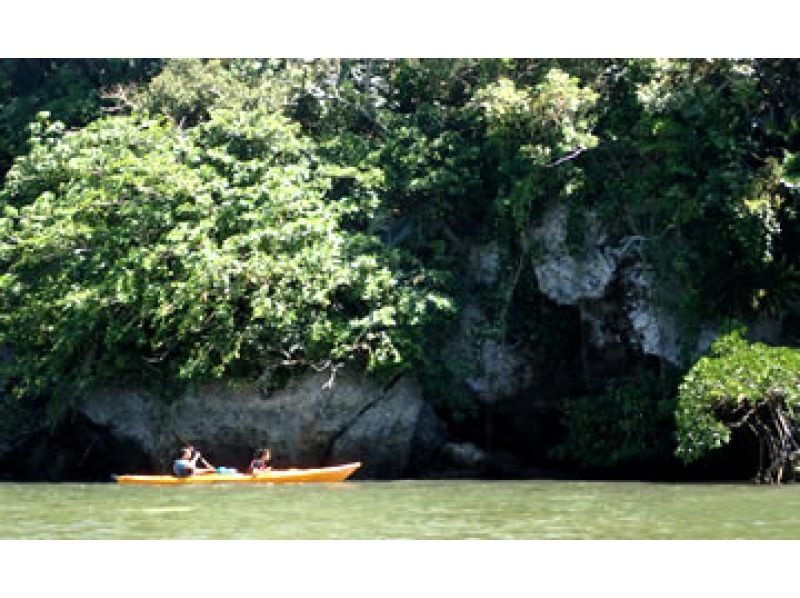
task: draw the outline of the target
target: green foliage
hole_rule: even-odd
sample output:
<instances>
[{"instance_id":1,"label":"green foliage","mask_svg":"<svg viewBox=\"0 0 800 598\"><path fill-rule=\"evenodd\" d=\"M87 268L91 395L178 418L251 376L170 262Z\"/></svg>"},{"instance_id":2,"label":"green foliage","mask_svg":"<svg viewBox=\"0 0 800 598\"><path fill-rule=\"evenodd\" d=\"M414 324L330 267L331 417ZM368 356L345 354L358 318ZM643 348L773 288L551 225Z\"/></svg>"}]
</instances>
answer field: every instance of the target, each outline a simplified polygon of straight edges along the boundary
<instances>
[{"instance_id":1,"label":"green foliage","mask_svg":"<svg viewBox=\"0 0 800 598\"><path fill-rule=\"evenodd\" d=\"M133 98L133 104L138 109L165 115L182 126L192 126L209 118L211 112L218 107L234 111L243 111L256 108L279 112L289 103L293 93L301 88L305 70L300 66L284 60L235 59L229 60L178 59L169 61L161 72Z\"/></svg>"},{"instance_id":2,"label":"green foliage","mask_svg":"<svg viewBox=\"0 0 800 598\"><path fill-rule=\"evenodd\" d=\"M790 294L785 291L786 278L770 265L783 260L790 268L798 258L796 251L785 244L785 231L796 219L794 192L784 184L792 162L785 159L786 139L773 135L772 119L786 103L796 102L800 97L789 97L786 81L764 73L766 65L757 61L721 60L640 60L618 64L604 87L605 97L596 133L602 141L586 160L586 194L611 230L620 235L636 235L646 240L638 256L653 265L658 285L657 301L668 311L677 314L686 334L700 322L730 317L751 319L768 309L781 311L790 304Z\"/></svg>"},{"instance_id":3,"label":"green foliage","mask_svg":"<svg viewBox=\"0 0 800 598\"><path fill-rule=\"evenodd\" d=\"M553 449L552 454L554 458L587 467L608 468L667 462L674 448L672 433L674 429L674 400L658 379L651 376L643 376L638 381L615 384L602 395L569 398L565 400L564 419L566 434L563 443Z\"/></svg>"},{"instance_id":4,"label":"green foliage","mask_svg":"<svg viewBox=\"0 0 800 598\"><path fill-rule=\"evenodd\" d=\"M519 89L512 80L501 79L478 90L473 99L473 105L484 113L489 141L503 182L500 188L500 212L509 214L518 234L523 234L530 225L534 204L541 204L558 197L568 197L581 187L581 173L569 162L571 157L597 145L597 139L592 133L594 118L593 111L598 95L589 88L581 86L579 80L557 69L550 69L535 87ZM553 168L564 164L564 168Z\"/></svg>"},{"instance_id":5,"label":"green foliage","mask_svg":"<svg viewBox=\"0 0 800 598\"><path fill-rule=\"evenodd\" d=\"M0 59L0 182L16 155L24 153L28 137L27 124L33 120L38 112L45 111L68 126L80 126L101 115L103 107L111 105L113 101L103 98L104 94L117 85L144 80L159 68L160 61L147 59L21 59L17 60Z\"/></svg>"},{"instance_id":6,"label":"green foliage","mask_svg":"<svg viewBox=\"0 0 800 598\"><path fill-rule=\"evenodd\" d=\"M0 247L0 342L12 346L15 358L9 373L18 395L54 394L68 398L96 379L112 380L131 375L169 381L256 374L277 361L284 366L356 361L371 369L400 366L418 357L418 334L434 313L449 310L449 300L435 291L433 277L397 250L386 250L374 236L342 226L354 214L368 217L375 206L380 175L319 160L313 143L283 116L264 110L211 110L205 123L184 132L167 120L120 116L97 121L78 132L65 134L60 123L35 125L30 154L17 161L0 196L2 240ZM342 176L350 181L350 193L332 199L331 190Z\"/></svg>"},{"instance_id":7,"label":"green foliage","mask_svg":"<svg viewBox=\"0 0 800 598\"><path fill-rule=\"evenodd\" d=\"M709 354L697 361L685 376L679 388L676 415L678 435L677 455L686 462L694 461L709 452L725 445L730 441L732 428L747 422L750 415L756 415L761 406L777 400L776 408L784 411L789 418L796 421L800 402L800 350L787 347L773 347L760 343L750 343L744 339L742 330L735 330L718 338L712 346Z\"/></svg>"},{"instance_id":8,"label":"green foliage","mask_svg":"<svg viewBox=\"0 0 800 598\"><path fill-rule=\"evenodd\" d=\"M591 111L597 99L597 94L593 90L580 86L579 80L558 69L550 69L541 82L532 89L519 89L510 79L501 79L477 91L472 101L485 113L490 135L499 138L517 140L523 153L535 164L542 166L580 147L593 147L598 140L589 132L592 124Z\"/></svg>"}]
</instances>

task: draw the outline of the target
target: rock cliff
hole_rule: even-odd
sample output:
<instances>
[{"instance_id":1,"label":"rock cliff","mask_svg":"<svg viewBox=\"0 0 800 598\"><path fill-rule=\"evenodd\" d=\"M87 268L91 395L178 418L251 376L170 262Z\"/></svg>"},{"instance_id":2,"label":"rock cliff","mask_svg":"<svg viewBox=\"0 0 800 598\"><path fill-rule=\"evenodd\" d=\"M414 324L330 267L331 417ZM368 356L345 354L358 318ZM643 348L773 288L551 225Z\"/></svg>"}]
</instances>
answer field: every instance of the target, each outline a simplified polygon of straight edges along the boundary
<instances>
[{"instance_id":1,"label":"rock cliff","mask_svg":"<svg viewBox=\"0 0 800 598\"><path fill-rule=\"evenodd\" d=\"M567 243L567 227L569 207L560 202L548 210L539 226L531 230L531 238L542 253L534 268L539 288L547 297L562 305L572 305L580 309L582 319L588 327L588 340L595 349L602 349L622 345L646 355L663 359L677 366L684 364L679 350L680 336L677 322L673 316L659 307L654 300L652 273L641 260L638 250L646 240L641 237L633 236L614 241L609 238L597 216L591 211L587 212L582 245L578 251L570 250ZM703 331L692 354L699 355L709 346L715 331L709 327Z\"/></svg>"},{"instance_id":2,"label":"rock cliff","mask_svg":"<svg viewBox=\"0 0 800 598\"><path fill-rule=\"evenodd\" d=\"M131 442L152 458L153 466L166 471L179 446L186 442L196 445L213 463L245 467L254 449L263 446L271 446L275 467L310 467L358 460L364 462L359 474L364 477L399 477L416 473L433 459L445 441L444 428L429 405L422 400L419 388L411 380L403 378L386 390L359 376L341 373L332 386L326 387L327 376L311 374L298 378L284 388L266 396L253 388L237 388L222 384L207 385L186 393L170 404L145 392L108 389L90 394L77 407L95 425L106 428L114 435Z\"/></svg>"}]
</instances>

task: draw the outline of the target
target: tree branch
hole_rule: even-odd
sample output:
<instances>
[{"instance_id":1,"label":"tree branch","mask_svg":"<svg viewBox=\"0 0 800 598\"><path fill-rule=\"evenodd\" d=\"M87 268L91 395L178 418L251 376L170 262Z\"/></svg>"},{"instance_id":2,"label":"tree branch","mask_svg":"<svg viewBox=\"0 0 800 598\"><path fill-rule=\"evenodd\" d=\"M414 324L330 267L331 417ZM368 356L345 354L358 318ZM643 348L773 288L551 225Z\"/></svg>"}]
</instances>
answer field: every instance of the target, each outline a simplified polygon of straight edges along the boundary
<instances>
[{"instance_id":1,"label":"tree branch","mask_svg":"<svg viewBox=\"0 0 800 598\"><path fill-rule=\"evenodd\" d=\"M574 159L588 149L583 146L578 146L578 148L571 153L549 164L545 165L546 168L552 168L559 165L563 163Z\"/></svg>"}]
</instances>

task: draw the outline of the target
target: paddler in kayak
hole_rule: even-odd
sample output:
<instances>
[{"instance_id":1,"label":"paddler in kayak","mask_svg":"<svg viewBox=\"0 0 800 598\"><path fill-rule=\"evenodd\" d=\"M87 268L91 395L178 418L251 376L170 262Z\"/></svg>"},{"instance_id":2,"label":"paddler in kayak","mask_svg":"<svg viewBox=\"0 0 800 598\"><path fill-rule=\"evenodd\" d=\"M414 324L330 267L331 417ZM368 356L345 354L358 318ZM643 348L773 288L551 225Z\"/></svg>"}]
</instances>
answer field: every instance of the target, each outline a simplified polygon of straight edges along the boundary
<instances>
[{"instance_id":1,"label":"paddler in kayak","mask_svg":"<svg viewBox=\"0 0 800 598\"><path fill-rule=\"evenodd\" d=\"M271 466L269 464L271 457L271 452L269 448L259 449L255 454L254 457L249 466L248 471L253 474L261 472L265 472L271 470Z\"/></svg>"},{"instance_id":2,"label":"paddler in kayak","mask_svg":"<svg viewBox=\"0 0 800 598\"><path fill-rule=\"evenodd\" d=\"M211 473L215 472L215 468L204 459L199 451L195 451L192 446L188 446L181 449L181 457L173 462L173 474L177 477L189 477L193 475L200 474ZM204 467L198 467L197 460L202 460Z\"/></svg>"}]
</instances>

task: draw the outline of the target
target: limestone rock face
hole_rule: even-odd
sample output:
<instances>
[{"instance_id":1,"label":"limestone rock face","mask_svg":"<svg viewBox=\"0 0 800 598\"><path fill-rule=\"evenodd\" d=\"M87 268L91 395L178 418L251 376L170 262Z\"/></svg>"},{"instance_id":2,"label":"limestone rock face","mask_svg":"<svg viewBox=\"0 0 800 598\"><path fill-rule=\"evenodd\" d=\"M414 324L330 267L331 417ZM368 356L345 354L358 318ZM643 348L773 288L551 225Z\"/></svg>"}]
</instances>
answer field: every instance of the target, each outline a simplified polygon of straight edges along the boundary
<instances>
[{"instance_id":1,"label":"limestone rock face","mask_svg":"<svg viewBox=\"0 0 800 598\"><path fill-rule=\"evenodd\" d=\"M442 455L447 461L458 467L470 469L480 469L486 467L489 462L490 458L488 453L473 443L469 442L462 442L460 443L452 442L446 444L443 448Z\"/></svg>"},{"instance_id":2,"label":"limestone rock face","mask_svg":"<svg viewBox=\"0 0 800 598\"><path fill-rule=\"evenodd\" d=\"M418 390L412 384L404 384L392 396L369 406L354 422L335 438L330 453L333 462L364 461L362 474L368 477L381 477L392 478L419 471L427 463L432 462L441 446L445 430L429 405L417 399Z\"/></svg>"},{"instance_id":3,"label":"limestone rock face","mask_svg":"<svg viewBox=\"0 0 800 598\"><path fill-rule=\"evenodd\" d=\"M403 475L419 465L418 456L434 453L444 442L444 428L421 396L421 392L413 382L403 378L386 391L364 377L340 373L333 385L326 388L327 375L309 374L266 397L253 388L232 388L223 384L209 385L187 393L168 405L157 398L142 392L106 390L86 397L78 409L95 424L107 427L112 433L133 442L152 457L158 467L167 471L181 444L192 443L213 463L244 468L256 447L271 447L275 467L308 467L358 460L364 463L361 475L375 477Z\"/></svg>"},{"instance_id":4,"label":"limestone rock face","mask_svg":"<svg viewBox=\"0 0 800 598\"><path fill-rule=\"evenodd\" d=\"M163 422L165 421L166 410L147 395L132 390L107 390L96 394L82 404L80 409L93 423L111 428L118 437L136 442L147 454L156 454L161 447Z\"/></svg>"},{"instance_id":5,"label":"limestone rock face","mask_svg":"<svg viewBox=\"0 0 800 598\"><path fill-rule=\"evenodd\" d=\"M498 275L500 254L498 244L495 240L484 245L476 246L470 248L469 256L470 274L477 283L484 285L489 286L495 283Z\"/></svg>"},{"instance_id":6,"label":"limestone rock face","mask_svg":"<svg viewBox=\"0 0 800 598\"><path fill-rule=\"evenodd\" d=\"M643 354L660 357L676 365L680 365L678 325L675 318L656 306L652 300L652 281L650 273L638 261L635 250L644 240L637 237L629 237L611 244L596 215L590 212L586 217L583 246L578 255L571 255L566 243L567 233L568 207L558 203L546 213L540 226L531 231L531 240L536 243L542 254L534 268L539 288L546 296L562 305L575 305L580 308L583 320L588 326L589 342L599 350L622 345L632 346ZM706 349L714 335L713 329L705 330L694 353L699 354Z\"/></svg>"},{"instance_id":7,"label":"limestone rock face","mask_svg":"<svg viewBox=\"0 0 800 598\"><path fill-rule=\"evenodd\" d=\"M567 222L569 211L567 206L560 203L546 213L540 226L532 230L531 237L544 254L535 267L535 273L540 290L551 299L562 305L574 305L581 300L602 298L608 285L615 273L617 266L617 258L612 249L604 245L606 238L596 218L590 213L584 235L584 250L580 256L571 255L567 246Z\"/></svg>"},{"instance_id":8,"label":"limestone rock face","mask_svg":"<svg viewBox=\"0 0 800 598\"><path fill-rule=\"evenodd\" d=\"M459 333L450 345L450 350L462 363L469 364L472 370L465 375L464 381L477 398L486 403L490 403L512 396L529 387L533 380L533 371L529 360L507 344L501 343L491 338L485 338L481 330L488 325L488 321L480 307L475 302L465 306L462 312Z\"/></svg>"},{"instance_id":9,"label":"limestone rock face","mask_svg":"<svg viewBox=\"0 0 800 598\"><path fill-rule=\"evenodd\" d=\"M638 266L625 269L622 274L625 286L628 290L625 305L625 309L632 328L635 332L643 353L660 356L674 364L680 363L677 323L674 317L654 308L648 298L649 282L642 268Z\"/></svg>"}]
</instances>

